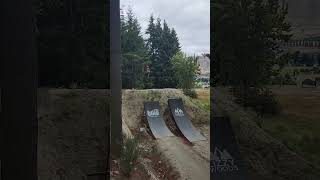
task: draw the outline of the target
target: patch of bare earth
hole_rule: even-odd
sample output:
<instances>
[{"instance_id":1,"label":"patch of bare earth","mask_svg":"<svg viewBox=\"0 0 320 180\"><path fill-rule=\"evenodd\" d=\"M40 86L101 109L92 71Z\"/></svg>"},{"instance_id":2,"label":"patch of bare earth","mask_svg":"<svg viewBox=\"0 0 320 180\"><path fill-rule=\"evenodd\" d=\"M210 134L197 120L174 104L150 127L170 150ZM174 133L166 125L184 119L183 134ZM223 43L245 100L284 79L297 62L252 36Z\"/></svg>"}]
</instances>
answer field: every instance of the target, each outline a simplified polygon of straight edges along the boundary
<instances>
[{"instance_id":1,"label":"patch of bare earth","mask_svg":"<svg viewBox=\"0 0 320 180\"><path fill-rule=\"evenodd\" d=\"M108 111L109 107L108 94L107 90L66 89L39 89L38 100L38 173L39 179L47 180L48 179L74 180L87 179L90 174L101 174L100 177L105 175L107 167L107 159L108 139L107 135L108 119Z\"/></svg>"},{"instance_id":2,"label":"patch of bare earth","mask_svg":"<svg viewBox=\"0 0 320 180\"><path fill-rule=\"evenodd\" d=\"M133 163L133 167L131 172L129 176L124 176L121 171L121 168L118 161L112 161L111 166L111 173L112 179L117 180L175 180L180 178L179 173L172 166L168 160L157 148L156 142L149 136L146 131L140 131L136 129L131 129L132 136L139 137L139 142L140 142L139 146L140 150L139 158Z\"/></svg>"}]
</instances>

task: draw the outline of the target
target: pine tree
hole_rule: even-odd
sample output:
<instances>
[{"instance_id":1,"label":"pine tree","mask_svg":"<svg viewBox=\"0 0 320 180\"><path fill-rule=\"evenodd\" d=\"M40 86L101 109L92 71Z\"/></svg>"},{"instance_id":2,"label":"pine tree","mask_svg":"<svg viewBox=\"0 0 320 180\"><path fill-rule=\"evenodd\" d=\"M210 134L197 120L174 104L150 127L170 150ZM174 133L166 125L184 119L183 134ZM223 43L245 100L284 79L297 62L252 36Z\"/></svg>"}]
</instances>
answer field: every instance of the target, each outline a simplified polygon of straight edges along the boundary
<instances>
[{"instance_id":1,"label":"pine tree","mask_svg":"<svg viewBox=\"0 0 320 180\"><path fill-rule=\"evenodd\" d=\"M281 52L279 46L279 42L286 41L290 38L290 25L286 22L287 6L279 0L254 0L250 1L244 0L216 0L213 4L213 11L215 14L213 17L214 26L213 31L213 42L215 70L218 71L218 75L221 83L229 84L239 88L245 98L248 94L249 87L260 87L265 85L268 81L273 65L276 64Z\"/></svg>"},{"instance_id":2,"label":"pine tree","mask_svg":"<svg viewBox=\"0 0 320 180\"><path fill-rule=\"evenodd\" d=\"M163 23L163 30L161 42L161 47L160 56L165 68L165 71L163 71L163 81L165 86L168 87L176 87L177 85L177 80L174 75L174 71L173 66L171 60L176 53L180 51L179 42L174 29L171 31L166 22L165 20Z\"/></svg>"},{"instance_id":3,"label":"pine tree","mask_svg":"<svg viewBox=\"0 0 320 180\"><path fill-rule=\"evenodd\" d=\"M150 65L151 74L150 75L152 79L154 86L154 87L159 88L160 86L161 75L162 75L161 71L163 67L159 56L160 46L160 42L162 31L161 24L161 20L158 18L156 23L155 24L154 19L152 15L151 15L148 28L146 32L149 36L148 40L147 38L147 43L150 60L151 64Z\"/></svg>"},{"instance_id":4,"label":"pine tree","mask_svg":"<svg viewBox=\"0 0 320 180\"><path fill-rule=\"evenodd\" d=\"M163 26L161 23L161 19L157 19L156 23L154 23L154 19L152 15L149 22L149 26L146 33L149 35L147 42L148 45L149 55L151 62L151 76L153 79L154 85L156 88L175 87L177 86L177 82L175 78L174 73L173 66L171 60L176 53L180 51L180 46L178 38L176 33L174 29L170 29L166 21L163 21Z\"/></svg>"},{"instance_id":5,"label":"pine tree","mask_svg":"<svg viewBox=\"0 0 320 180\"><path fill-rule=\"evenodd\" d=\"M121 20L121 42L123 58L122 76L123 82L123 88L143 88L146 86L143 84L148 84L148 79L145 78L144 68L148 61L147 54L147 50L144 43L144 40L141 34L141 28L139 23L137 19L134 15L131 9L129 7L126 18L122 17Z\"/></svg>"},{"instance_id":6,"label":"pine tree","mask_svg":"<svg viewBox=\"0 0 320 180\"><path fill-rule=\"evenodd\" d=\"M148 27L146 31L146 34L150 35L149 36L149 38L147 40L147 46L150 54L153 54L152 49L156 49L153 46L154 42L153 44L155 36L154 34L155 30L154 18L152 14L150 17L150 18Z\"/></svg>"},{"instance_id":7,"label":"pine tree","mask_svg":"<svg viewBox=\"0 0 320 180\"><path fill-rule=\"evenodd\" d=\"M178 37L176 32L174 28L172 28L171 31L171 36L169 44L170 43L172 47L172 52L170 53L172 57L177 53L180 51L181 51L181 49Z\"/></svg>"}]
</instances>

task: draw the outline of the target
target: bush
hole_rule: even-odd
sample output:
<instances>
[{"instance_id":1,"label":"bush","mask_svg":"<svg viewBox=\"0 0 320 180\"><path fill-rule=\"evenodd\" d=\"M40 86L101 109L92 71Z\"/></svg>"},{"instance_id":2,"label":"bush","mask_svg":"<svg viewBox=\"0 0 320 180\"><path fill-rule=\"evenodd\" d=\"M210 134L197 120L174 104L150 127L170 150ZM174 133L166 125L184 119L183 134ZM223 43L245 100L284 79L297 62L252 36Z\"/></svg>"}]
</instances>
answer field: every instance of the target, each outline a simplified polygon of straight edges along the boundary
<instances>
[{"instance_id":1,"label":"bush","mask_svg":"<svg viewBox=\"0 0 320 180\"><path fill-rule=\"evenodd\" d=\"M197 98L198 95L197 94L195 90L193 89L183 89L183 93L187 96L188 96L192 98Z\"/></svg>"},{"instance_id":2,"label":"bush","mask_svg":"<svg viewBox=\"0 0 320 180\"><path fill-rule=\"evenodd\" d=\"M283 76L279 75L274 77L274 79L272 79L271 84L278 85L296 85L296 81L294 75L289 75L291 74L287 73Z\"/></svg>"},{"instance_id":3,"label":"bush","mask_svg":"<svg viewBox=\"0 0 320 180\"><path fill-rule=\"evenodd\" d=\"M178 52L171 60L175 74L174 74L178 84L176 85L180 88L187 89L193 88L194 86L196 81L196 77L199 70L199 66L197 62L198 58L194 57L189 57L185 54L181 52Z\"/></svg>"},{"instance_id":4,"label":"bush","mask_svg":"<svg viewBox=\"0 0 320 180\"><path fill-rule=\"evenodd\" d=\"M302 83L303 88L305 86L316 86L316 81L314 81L310 79L305 79Z\"/></svg>"},{"instance_id":5,"label":"bush","mask_svg":"<svg viewBox=\"0 0 320 180\"><path fill-rule=\"evenodd\" d=\"M235 93L236 98L236 102L243 105L245 107L250 107L261 116L268 114L275 115L280 113L281 109L280 105L276 100L273 93L268 89L267 89L250 88L248 92L248 96L246 96L240 93L236 90L237 93Z\"/></svg>"},{"instance_id":6,"label":"bush","mask_svg":"<svg viewBox=\"0 0 320 180\"><path fill-rule=\"evenodd\" d=\"M139 140L136 138L130 139L132 138L124 138L122 153L120 160L120 169L125 176L129 177L131 172L138 157L140 153L139 144Z\"/></svg>"},{"instance_id":7,"label":"bush","mask_svg":"<svg viewBox=\"0 0 320 180\"><path fill-rule=\"evenodd\" d=\"M292 76L293 75L291 75L287 73L286 73L284 77L283 84L288 85L296 85L296 81L295 80Z\"/></svg>"}]
</instances>

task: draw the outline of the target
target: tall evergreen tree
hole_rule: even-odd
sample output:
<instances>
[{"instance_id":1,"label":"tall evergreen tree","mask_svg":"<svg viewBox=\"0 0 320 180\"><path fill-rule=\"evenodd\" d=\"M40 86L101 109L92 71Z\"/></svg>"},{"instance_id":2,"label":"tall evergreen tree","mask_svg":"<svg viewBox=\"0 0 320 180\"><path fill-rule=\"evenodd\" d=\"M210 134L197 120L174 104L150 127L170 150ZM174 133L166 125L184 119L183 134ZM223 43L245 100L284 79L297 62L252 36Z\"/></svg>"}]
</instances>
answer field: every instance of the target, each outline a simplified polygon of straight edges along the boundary
<instances>
[{"instance_id":1,"label":"tall evergreen tree","mask_svg":"<svg viewBox=\"0 0 320 180\"><path fill-rule=\"evenodd\" d=\"M176 32L174 28L172 28L171 31L171 36L169 44L170 43L172 47L172 50L170 54L171 55L173 56L180 51L181 51L181 48L179 40Z\"/></svg>"},{"instance_id":2,"label":"tall evergreen tree","mask_svg":"<svg viewBox=\"0 0 320 180\"><path fill-rule=\"evenodd\" d=\"M146 34L149 35L149 39L148 37L146 44L147 42L147 45L149 52L150 55L154 53L154 52L151 51L154 49L155 49L153 45L154 45L153 41L154 43L155 34L154 36L155 30L155 22L154 22L155 20L152 14L150 17L150 18L148 27L146 31Z\"/></svg>"},{"instance_id":3,"label":"tall evergreen tree","mask_svg":"<svg viewBox=\"0 0 320 180\"><path fill-rule=\"evenodd\" d=\"M177 86L177 82L175 78L174 73L173 66L171 60L174 55L180 50L179 39L178 41L177 35L174 29L171 30L165 20L162 26L161 19L157 19L156 23L154 23L154 19L152 15L149 22L149 26L146 33L150 36L147 41L148 47L151 63L151 76L153 79L154 85L156 88L175 87Z\"/></svg>"},{"instance_id":4,"label":"tall evergreen tree","mask_svg":"<svg viewBox=\"0 0 320 180\"><path fill-rule=\"evenodd\" d=\"M247 96L249 87L260 87L267 83L273 66L277 61L281 53L279 46L279 42L286 41L290 38L290 25L286 22L287 8L286 4L279 1L281 0L254 0L250 1L244 0L216 0L213 4L214 20L213 33L214 39L213 43L214 53L213 53L216 71L220 71L218 75L222 83L226 83L234 86L239 87L244 97Z\"/></svg>"},{"instance_id":5,"label":"tall evergreen tree","mask_svg":"<svg viewBox=\"0 0 320 180\"><path fill-rule=\"evenodd\" d=\"M153 82L154 87L156 87L156 88L160 87L160 78L162 74L161 71L163 67L161 63L160 62L159 52L160 48L160 39L162 33L161 20L158 18L155 23L154 21L155 21L153 16L151 15L148 28L146 32L149 36L147 40L148 49L151 65L150 63L150 68L151 72L150 76Z\"/></svg>"},{"instance_id":6,"label":"tall evergreen tree","mask_svg":"<svg viewBox=\"0 0 320 180\"><path fill-rule=\"evenodd\" d=\"M144 40L141 34L141 28L139 23L137 19L134 15L131 9L129 8L125 19L122 15L121 22L121 41L123 60L122 74L123 84L123 88L143 88L149 84L148 79L145 78L144 68L146 64L148 64L147 50L145 45Z\"/></svg>"},{"instance_id":7,"label":"tall evergreen tree","mask_svg":"<svg viewBox=\"0 0 320 180\"><path fill-rule=\"evenodd\" d=\"M176 47L179 43L177 37L172 36L172 33L165 20L163 23L163 32L161 38L161 44L160 57L162 62L164 66L163 76L162 81L163 81L165 86L170 87L176 87L177 85L177 81L174 75L174 71L172 62L171 61L172 58L180 49Z\"/></svg>"}]
</instances>

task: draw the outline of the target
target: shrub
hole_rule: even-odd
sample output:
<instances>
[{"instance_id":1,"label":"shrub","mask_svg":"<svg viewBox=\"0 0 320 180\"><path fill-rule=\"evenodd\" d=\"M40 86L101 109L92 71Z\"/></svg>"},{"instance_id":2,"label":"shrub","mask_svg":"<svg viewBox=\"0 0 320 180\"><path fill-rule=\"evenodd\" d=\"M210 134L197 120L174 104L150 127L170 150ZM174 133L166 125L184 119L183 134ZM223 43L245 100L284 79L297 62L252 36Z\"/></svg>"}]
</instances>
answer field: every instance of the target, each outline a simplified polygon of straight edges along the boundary
<instances>
[{"instance_id":1,"label":"shrub","mask_svg":"<svg viewBox=\"0 0 320 180\"><path fill-rule=\"evenodd\" d=\"M283 84L288 85L296 85L295 79L291 76L293 75L291 75L287 73L286 73L284 77Z\"/></svg>"},{"instance_id":2,"label":"shrub","mask_svg":"<svg viewBox=\"0 0 320 180\"><path fill-rule=\"evenodd\" d=\"M316 86L316 81L314 81L310 79L306 79L302 82L302 86Z\"/></svg>"},{"instance_id":3,"label":"shrub","mask_svg":"<svg viewBox=\"0 0 320 180\"><path fill-rule=\"evenodd\" d=\"M131 172L138 157L140 152L139 146L139 140L136 138L124 138L122 153L120 160L120 169L125 176L129 177Z\"/></svg>"},{"instance_id":4,"label":"shrub","mask_svg":"<svg viewBox=\"0 0 320 180\"><path fill-rule=\"evenodd\" d=\"M278 85L296 85L296 80L294 75L287 73L283 76L282 75L278 75L276 76L272 79L271 84Z\"/></svg>"},{"instance_id":5,"label":"shrub","mask_svg":"<svg viewBox=\"0 0 320 180\"><path fill-rule=\"evenodd\" d=\"M239 92L234 95L238 98L236 98L236 102L243 105L245 107L250 107L261 116L268 114L275 115L280 113L281 109L280 105L276 100L273 93L268 89L267 88L263 89L254 88L250 88L247 93L247 96L246 96Z\"/></svg>"},{"instance_id":6,"label":"shrub","mask_svg":"<svg viewBox=\"0 0 320 180\"><path fill-rule=\"evenodd\" d=\"M181 52L178 52L171 60L175 74L174 74L178 84L177 84L179 88L188 89L193 88L195 84L196 80L196 77L199 70L199 66L197 62L198 58L194 57L189 57L185 54Z\"/></svg>"},{"instance_id":7,"label":"shrub","mask_svg":"<svg viewBox=\"0 0 320 180\"><path fill-rule=\"evenodd\" d=\"M192 98L197 98L198 95L197 94L195 90L193 89L183 89L183 93L187 96L188 96Z\"/></svg>"}]
</instances>

